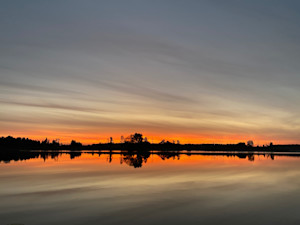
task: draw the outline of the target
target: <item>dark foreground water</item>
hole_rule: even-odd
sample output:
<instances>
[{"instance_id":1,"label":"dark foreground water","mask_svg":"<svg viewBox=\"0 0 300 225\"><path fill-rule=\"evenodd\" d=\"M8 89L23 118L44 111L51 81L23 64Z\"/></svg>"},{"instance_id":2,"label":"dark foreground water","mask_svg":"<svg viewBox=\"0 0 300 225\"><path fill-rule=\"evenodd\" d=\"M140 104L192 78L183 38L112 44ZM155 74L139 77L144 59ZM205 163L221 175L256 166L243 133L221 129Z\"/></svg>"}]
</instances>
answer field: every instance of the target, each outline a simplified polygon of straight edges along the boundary
<instances>
[{"instance_id":1,"label":"dark foreground water","mask_svg":"<svg viewBox=\"0 0 300 225\"><path fill-rule=\"evenodd\" d=\"M98 154L78 153L64 154L32 155L25 160L26 156L19 157L15 156L14 160L7 158L0 161L0 224L50 225L131 224L214 224L243 225L264 224L277 225L300 224L300 158L296 156L288 156L241 154L236 155L224 154L201 155L165 154L140 156L127 154Z\"/></svg>"}]
</instances>

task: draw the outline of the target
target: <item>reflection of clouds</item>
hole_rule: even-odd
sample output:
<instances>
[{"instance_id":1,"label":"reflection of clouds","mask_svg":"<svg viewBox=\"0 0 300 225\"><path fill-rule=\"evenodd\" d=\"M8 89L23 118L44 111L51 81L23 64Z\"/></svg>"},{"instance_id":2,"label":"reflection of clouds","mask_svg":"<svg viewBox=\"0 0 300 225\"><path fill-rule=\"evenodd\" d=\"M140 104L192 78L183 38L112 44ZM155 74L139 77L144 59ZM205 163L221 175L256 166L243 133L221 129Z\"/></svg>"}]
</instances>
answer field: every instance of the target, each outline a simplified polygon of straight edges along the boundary
<instances>
[{"instance_id":1,"label":"reflection of clouds","mask_svg":"<svg viewBox=\"0 0 300 225\"><path fill-rule=\"evenodd\" d=\"M72 188L65 188L53 190L38 191L32 192L26 192L14 194L11 194L10 197L50 197L59 197L60 195L73 194L80 194L86 192L88 192L98 190L99 192L99 188L95 187L77 187Z\"/></svg>"},{"instance_id":2,"label":"reflection of clouds","mask_svg":"<svg viewBox=\"0 0 300 225\"><path fill-rule=\"evenodd\" d=\"M298 219L295 209L298 204L299 184L299 158L283 157L276 157L275 161L262 157L254 163L236 157L228 158L221 156L214 157L185 156L179 160L168 160L162 161L157 155L147 161L147 166L136 170L126 165L120 166L117 155L111 164L107 163L103 155L90 157L83 153L82 157L71 160L69 156L43 161L43 159L23 162L19 161L9 165L0 164L1 170L0 196L1 220L5 224L9 224L12 217L18 215L25 224L58 224L62 221L67 224L98 224L100 220L102 224L160 224L162 220L175 224L193 223L234 224L266 224L272 223L276 225L281 223L283 217L290 218L286 221L294 221Z\"/></svg>"}]
</instances>

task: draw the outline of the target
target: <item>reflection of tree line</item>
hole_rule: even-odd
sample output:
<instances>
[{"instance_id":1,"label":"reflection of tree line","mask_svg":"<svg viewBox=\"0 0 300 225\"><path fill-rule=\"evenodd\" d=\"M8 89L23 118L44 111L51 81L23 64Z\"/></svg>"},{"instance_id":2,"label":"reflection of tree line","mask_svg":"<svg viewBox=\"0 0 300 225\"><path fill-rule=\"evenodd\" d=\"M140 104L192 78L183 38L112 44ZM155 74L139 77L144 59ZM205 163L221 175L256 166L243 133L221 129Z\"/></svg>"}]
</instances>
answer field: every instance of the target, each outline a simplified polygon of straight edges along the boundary
<instances>
[{"instance_id":1,"label":"reflection of tree line","mask_svg":"<svg viewBox=\"0 0 300 225\"><path fill-rule=\"evenodd\" d=\"M88 152L83 152L86 154L97 155L100 157L102 155L106 155L109 163L113 162L113 158L119 158L120 164L124 163L135 168L141 167L146 164L151 155L155 155L159 156L163 160L169 160L167 159L180 160L180 155L186 155L190 156L193 155L216 156L233 157L237 157L241 159L247 159L250 161L254 161L256 156L260 155L261 156L269 158L274 161L275 156L285 156L300 157L300 155L296 154L279 154L281 155L270 153L263 154L255 153L214 153L210 152L198 153L190 153L192 152L183 153L179 151L158 151L154 152L148 151L138 151L134 150L130 151L117 151L117 152L110 150L111 151L100 152L102 151ZM45 162L49 159L54 159L56 160L64 154L68 154L71 160L77 157L81 157L82 152L78 151L46 151L15 151L7 153L0 152L0 162L9 163L12 161L21 161L25 160L42 158Z\"/></svg>"},{"instance_id":2,"label":"reflection of tree line","mask_svg":"<svg viewBox=\"0 0 300 225\"><path fill-rule=\"evenodd\" d=\"M48 159L57 159L63 154L68 154L70 157L70 159L74 159L76 157L80 157L82 153L80 152L70 152L66 153L54 151L49 152L41 151L37 152L33 151L14 151L12 152L0 152L0 162L9 163L12 161L20 161L34 159L42 158L45 162Z\"/></svg>"},{"instance_id":3,"label":"reflection of tree line","mask_svg":"<svg viewBox=\"0 0 300 225\"><path fill-rule=\"evenodd\" d=\"M136 168L141 167L142 167L143 164L146 164L148 159L151 155L152 154L154 154L158 156L163 160L172 158L175 159L177 158L179 161L180 157L180 153L178 151L170 152L160 152L152 153L149 151L140 152L140 151L135 152L129 151L124 151L120 153L121 158L120 161L121 165L124 161L127 165L132 166Z\"/></svg>"},{"instance_id":4,"label":"reflection of tree line","mask_svg":"<svg viewBox=\"0 0 300 225\"><path fill-rule=\"evenodd\" d=\"M125 153L121 154L120 161L121 165L124 161L127 165L135 167L136 168L142 167L142 165L147 163L148 158L150 157L150 152L142 154L138 153L137 154L131 153Z\"/></svg>"}]
</instances>

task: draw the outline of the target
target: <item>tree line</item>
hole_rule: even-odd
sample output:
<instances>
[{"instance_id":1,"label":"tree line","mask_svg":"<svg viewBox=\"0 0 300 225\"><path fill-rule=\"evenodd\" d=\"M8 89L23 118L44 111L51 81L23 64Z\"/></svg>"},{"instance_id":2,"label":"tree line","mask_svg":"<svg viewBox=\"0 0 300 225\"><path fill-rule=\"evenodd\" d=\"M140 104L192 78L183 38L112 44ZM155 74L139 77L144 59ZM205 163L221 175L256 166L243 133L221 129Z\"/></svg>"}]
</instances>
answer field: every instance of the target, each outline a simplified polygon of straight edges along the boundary
<instances>
[{"instance_id":1,"label":"tree line","mask_svg":"<svg viewBox=\"0 0 300 225\"><path fill-rule=\"evenodd\" d=\"M47 138L41 141L37 140L32 140L28 138L15 138L11 136L5 137L1 137L0 140L1 151L14 150L136 150L140 151L157 150L185 150L189 151L193 150L212 151L282 151L287 152L300 151L300 145L274 145L271 143L267 146L254 146L253 141L248 141L247 143L227 144L182 144L163 140L159 143L151 143L140 133L135 133L130 135L121 143L113 143L111 138L111 141L107 143L101 143L88 145L84 145L81 143L74 140L71 141L70 144L63 144L56 140L51 141Z\"/></svg>"}]
</instances>

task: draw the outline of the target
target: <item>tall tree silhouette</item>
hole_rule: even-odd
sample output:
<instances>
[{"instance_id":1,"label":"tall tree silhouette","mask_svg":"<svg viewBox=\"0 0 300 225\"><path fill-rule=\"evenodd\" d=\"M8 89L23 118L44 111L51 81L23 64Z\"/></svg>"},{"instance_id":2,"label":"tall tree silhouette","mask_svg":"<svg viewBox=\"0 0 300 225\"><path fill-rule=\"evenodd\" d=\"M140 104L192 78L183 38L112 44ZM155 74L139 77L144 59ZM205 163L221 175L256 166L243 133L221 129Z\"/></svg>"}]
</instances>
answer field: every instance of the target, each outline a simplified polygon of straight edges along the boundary
<instances>
[{"instance_id":1,"label":"tall tree silhouette","mask_svg":"<svg viewBox=\"0 0 300 225\"><path fill-rule=\"evenodd\" d=\"M142 143L143 141L143 135L139 133L134 133L136 134L133 134L126 138L126 142L133 143Z\"/></svg>"}]
</instances>

